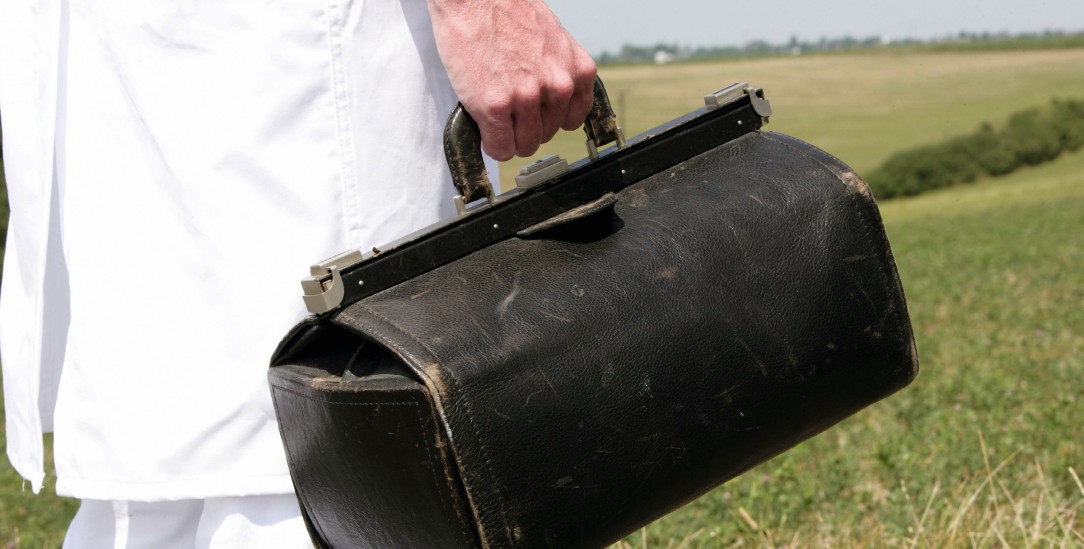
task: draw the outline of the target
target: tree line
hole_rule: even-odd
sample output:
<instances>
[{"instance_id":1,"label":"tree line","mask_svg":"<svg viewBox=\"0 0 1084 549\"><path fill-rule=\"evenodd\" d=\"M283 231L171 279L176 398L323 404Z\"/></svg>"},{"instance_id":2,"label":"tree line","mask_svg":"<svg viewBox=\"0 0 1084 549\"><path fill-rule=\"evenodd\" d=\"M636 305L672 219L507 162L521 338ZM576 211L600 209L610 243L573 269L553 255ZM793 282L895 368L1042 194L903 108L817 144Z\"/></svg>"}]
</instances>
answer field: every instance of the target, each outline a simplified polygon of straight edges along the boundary
<instances>
[{"instance_id":1,"label":"tree line","mask_svg":"<svg viewBox=\"0 0 1084 549\"><path fill-rule=\"evenodd\" d=\"M604 51L596 57L597 64L634 64L750 57L797 55L803 54L897 48L926 49L932 50L1025 49L1084 47L1084 31L1068 32L1051 30L1038 33L1026 33L1014 34L1002 32L995 33L987 32L977 33L961 32L954 35L925 40L911 38L893 39L882 36L822 38L815 40L802 40L793 35L786 43L773 43L762 40L755 40L742 45L702 46L696 47L670 43L659 43L651 45L624 44L617 52Z\"/></svg>"}]
</instances>

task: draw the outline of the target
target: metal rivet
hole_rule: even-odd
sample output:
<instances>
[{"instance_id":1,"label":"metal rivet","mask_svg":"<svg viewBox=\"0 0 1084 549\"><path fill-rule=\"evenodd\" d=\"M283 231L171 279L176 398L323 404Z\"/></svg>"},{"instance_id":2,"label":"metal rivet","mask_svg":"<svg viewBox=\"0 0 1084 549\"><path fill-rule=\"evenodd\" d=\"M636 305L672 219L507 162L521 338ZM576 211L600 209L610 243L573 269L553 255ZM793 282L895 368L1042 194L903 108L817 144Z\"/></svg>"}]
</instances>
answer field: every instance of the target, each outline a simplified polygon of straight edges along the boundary
<instances>
[{"instance_id":1,"label":"metal rivet","mask_svg":"<svg viewBox=\"0 0 1084 549\"><path fill-rule=\"evenodd\" d=\"M493 229L497 229L499 228L498 224L494 224L493 227Z\"/></svg>"},{"instance_id":2,"label":"metal rivet","mask_svg":"<svg viewBox=\"0 0 1084 549\"><path fill-rule=\"evenodd\" d=\"M743 121L742 120L738 120L737 124L739 125L739 126L743 124Z\"/></svg>"},{"instance_id":3,"label":"metal rivet","mask_svg":"<svg viewBox=\"0 0 1084 549\"><path fill-rule=\"evenodd\" d=\"M364 281L363 280L359 280L358 283L359 286L363 286L364 285Z\"/></svg>"},{"instance_id":4,"label":"metal rivet","mask_svg":"<svg viewBox=\"0 0 1084 549\"><path fill-rule=\"evenodd\" d=\"M622 174L626 174L626 170L624 169L622 169L621 172Z\"/></svg>"}]
</instances>

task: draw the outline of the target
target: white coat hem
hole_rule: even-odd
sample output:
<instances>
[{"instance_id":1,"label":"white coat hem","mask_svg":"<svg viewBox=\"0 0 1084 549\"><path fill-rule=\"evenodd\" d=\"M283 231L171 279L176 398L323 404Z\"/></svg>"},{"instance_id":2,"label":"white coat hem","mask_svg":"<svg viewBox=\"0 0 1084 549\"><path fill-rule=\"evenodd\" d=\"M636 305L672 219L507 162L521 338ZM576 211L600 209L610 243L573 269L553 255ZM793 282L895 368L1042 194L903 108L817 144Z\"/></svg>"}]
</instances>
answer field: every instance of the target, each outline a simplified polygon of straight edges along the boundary
<instances>
[{"instance_id":1,"label":"white coat hem","mask_svg":"<svg viewBox=\"0 0 1084 549\"><path fill-rule=\"evenodd\" d=\"M190 499L204 499L218 497L232 497L289 494L294 492L293 484L289 474L265 477L176 479L164 482L152 482L144 483L107 480L96 480L62 477L57 480L56 491L58 495L83 499L145 501L168 501Z\"/></svg>"},{"instance_id":2,"label":"white coat hem","mask_svg":"<svg viewBox=\"0 0 1084 549\"><path fill-rule=\"evenodd\" d=\"M41 467L39 462L33 460L27 461L14 460L9 453L8 457L13 469L26 481L30 482L33 494L37 494L41 491L44 482L45 474Z\"/></svg>"}]
</instances>

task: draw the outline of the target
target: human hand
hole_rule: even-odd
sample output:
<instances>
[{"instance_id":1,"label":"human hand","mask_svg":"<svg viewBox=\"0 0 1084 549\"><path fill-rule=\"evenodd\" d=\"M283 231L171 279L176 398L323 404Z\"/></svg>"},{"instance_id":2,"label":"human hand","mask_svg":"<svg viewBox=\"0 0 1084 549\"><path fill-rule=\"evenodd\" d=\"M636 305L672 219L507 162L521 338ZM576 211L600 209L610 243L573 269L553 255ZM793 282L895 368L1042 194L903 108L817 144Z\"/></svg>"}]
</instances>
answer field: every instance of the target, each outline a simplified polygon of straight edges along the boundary
<instances>
[{"instance_id":1,"label":"human hand","mask_svg":"<svg viewBox=\"0 0 1084 549\"><path fill-rule=\"evenodd\" d=\"M428 0L438 50L453 86L465 108L479 126L483 151L498 160L510 160L514 155L531 156L541 144L549 141L559 129L574 130L582 124L592 104L596 65L589 55L564 28L557 18L541 0Z\"/></svg>"}]
</instances>

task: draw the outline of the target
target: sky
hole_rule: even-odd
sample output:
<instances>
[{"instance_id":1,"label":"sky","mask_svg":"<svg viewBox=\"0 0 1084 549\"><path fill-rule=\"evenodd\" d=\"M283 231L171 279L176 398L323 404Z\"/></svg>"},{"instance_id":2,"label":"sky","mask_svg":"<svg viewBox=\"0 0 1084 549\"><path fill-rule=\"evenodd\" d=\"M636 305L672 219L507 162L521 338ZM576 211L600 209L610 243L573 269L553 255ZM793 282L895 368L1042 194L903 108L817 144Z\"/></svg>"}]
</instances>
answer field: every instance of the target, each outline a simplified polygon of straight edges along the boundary
<instances>
[{"instance_id":1,"label":"sky","mask_svg":"<svg viewBox=\"0 0 1084 549\"><path fill-rule=\"evenodd\" d=\"M615 52L624 44L648 45L662 43L690 46L740 45L759 39L774 43L786 43L792 36L813 41L821 38L882 36L891 39L912 37L926 39L961 32L1034 32L1050 29L1084 31L1084 0L753 0L737 1L715 0L545 0L568 29L590 53L596 56L604 51Z\"/></svg>"}]
</instances>

